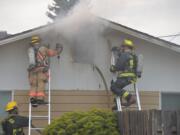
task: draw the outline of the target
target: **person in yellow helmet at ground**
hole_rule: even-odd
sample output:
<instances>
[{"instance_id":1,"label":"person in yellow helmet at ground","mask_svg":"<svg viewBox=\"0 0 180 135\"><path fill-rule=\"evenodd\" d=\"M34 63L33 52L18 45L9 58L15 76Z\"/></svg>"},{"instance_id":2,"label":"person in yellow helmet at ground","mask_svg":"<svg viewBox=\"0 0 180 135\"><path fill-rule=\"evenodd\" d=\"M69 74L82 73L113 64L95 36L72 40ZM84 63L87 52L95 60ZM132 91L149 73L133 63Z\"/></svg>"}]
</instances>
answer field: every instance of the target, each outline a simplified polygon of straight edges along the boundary
<instances>
[{"instance_id":1,"label":"person in yellow helmet at ground","mask_svg":"<svg viewBox=\"0 0 180 135\"><path fill-rule=\"evenodd\" d=\"M49 77L48 73L49 67L49 57L55 56L59 56L62 51L63 48L62 45L58 44L56 44L56 49L50 49L46 46L41 43L41 40L39 36L32 36L31 39L30 47L28 50L29 61L29 65L28 69L30 86L31 86L29 94L31 103L35 105L33 106L37 106L37 104L42 104L46 102L44 102L45 94L45 86L48 81L48 77Z\"/></svg>"},{"instance_id":2,"label":"person in yellow helmet at ground","mask_svg":"<svg viewBox=\"0 0 180 135\"><path fill-rule=\"evenodd\" d=\"M28 117L20 116L18 114L18 109L17 102L13 101L12 101L7 104L5 109L8 114L7 118L4 119L1 124L2 124L2 127L4 135L25 135L23 131L23 127L28 127L29 121Z\"/></svg>"},{"instance_id":3,"label":"person in yellow helmet at ground","mask_svg":"<svg viewBox=\"0 0 180 135\"><path fill-rule=\"evenodd\" d=\"M125 39L120 47L114 47L112 48L112 52L116 52L117 56L117 61L116 59L115 65L111 65L110 71L117 74L117 78L114 82L112 79L111 86L111 91L115 94L126 100L126 102L121 104L125 106L129 106L132 104L136 103L136 101L135 96L131 94L123 88L130 84L136 82L136 77L137 79L136 72L136 67L137 63L136 60L136 56L134 52L134 48L135 48L134 44L131 40L127 39ZM114 105L113 110L114 110L118 107Z\"/></svg>"}]
</instances>

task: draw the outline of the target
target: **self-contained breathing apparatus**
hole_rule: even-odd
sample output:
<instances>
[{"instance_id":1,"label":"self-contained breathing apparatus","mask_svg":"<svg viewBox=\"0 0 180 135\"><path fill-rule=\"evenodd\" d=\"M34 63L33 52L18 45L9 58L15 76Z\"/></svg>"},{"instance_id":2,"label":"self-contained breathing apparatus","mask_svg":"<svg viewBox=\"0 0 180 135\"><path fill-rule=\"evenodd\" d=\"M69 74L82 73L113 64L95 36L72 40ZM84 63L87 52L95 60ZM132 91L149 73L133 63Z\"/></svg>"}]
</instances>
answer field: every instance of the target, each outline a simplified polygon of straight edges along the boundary
<instances>
[{"instance_id":1,"label":"self-contained breathing apparatus","mask_svg":"<svg viewBox=\"0 0 180 135\"><path fill-rule=\"evenodd\" d=\"M47 72L49 68L48 61L42 54L39 50L41 46L37 46L38 45L34 46L31 46L28 50L29 64L28 71L30 71L39 66L43 66L44 67L43 71L46 72ZM57 43L56 45L56 49L59 53L57 56L58 59L60 59L60 53L62 52L63 48L61 44ZM38 58L41 60L36 59Z\"/></svg>"},{"instance_id":2,"label":"self-contained breathing apparatus","mask_svg":"<svg viewBox=\"0 0 180 135\"><path fill-rule=\"evenodd\" d=\"M141 78L141 77L143 70L143 55L141 54L135 55L137 54L132 54L132 61L134 61L134 67L133 65L132 69L125 69L128 71L129 70L133 70L130 72L134 72L136 76L136 77ZM118 61L118 57L122 56L121 55L121 51L119 47L114 47L113 46L112 51L114 55L115 63ZM131 60L130 58L130 61L127 61L127 64L126 64L128 68L130 67L131 68L129 64L130 64Z\"/></svg>"}]
</instances>

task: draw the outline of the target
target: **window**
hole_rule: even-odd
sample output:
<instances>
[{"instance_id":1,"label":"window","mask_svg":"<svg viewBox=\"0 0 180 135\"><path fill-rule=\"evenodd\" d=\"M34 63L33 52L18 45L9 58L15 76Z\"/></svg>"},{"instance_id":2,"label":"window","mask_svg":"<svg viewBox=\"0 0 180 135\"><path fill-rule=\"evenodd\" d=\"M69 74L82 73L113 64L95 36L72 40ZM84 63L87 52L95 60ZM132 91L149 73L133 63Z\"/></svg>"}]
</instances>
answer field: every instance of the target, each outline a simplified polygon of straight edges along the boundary
<instances>
[{"instance_id":1,"label":"window","mask_svg":"<svg viewBox=\"0 0 180 135\"><path fill-rule=\"evenodd\" d=\"M4 109L5 109L6 104L10 101L11 101L11 91L0 91L0 121L5 118L7 114L6 113ZM2 134L2 131L0 126L0 135Z\"/></svg>"},{"instance_id":2,"label":"window","mask_svg":"<svg viewBox=\"0 0 180 135\"><path fill-rule=\"evenodd\" d=\"M162 103L161 101L162 107L162 109L165 110L179 110L180 108L180 93L162 93L162 98L161 99Z\"/></svg>"}]
</instances>

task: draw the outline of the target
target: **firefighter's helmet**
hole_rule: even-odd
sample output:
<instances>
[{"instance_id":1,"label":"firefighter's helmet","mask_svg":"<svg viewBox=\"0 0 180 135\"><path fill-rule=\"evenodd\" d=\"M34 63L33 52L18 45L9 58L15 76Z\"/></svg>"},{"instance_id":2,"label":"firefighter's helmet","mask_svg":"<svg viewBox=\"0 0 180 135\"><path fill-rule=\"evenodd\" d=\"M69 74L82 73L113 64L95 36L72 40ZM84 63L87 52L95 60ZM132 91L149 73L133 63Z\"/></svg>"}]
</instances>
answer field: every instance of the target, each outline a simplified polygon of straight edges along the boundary
<instances>
[{"instance_id":1,"label":"firefighter's helmet","mask_svg":"<svg viewBox=\"0 0 180 135\"><path fill-rule=\"evenodd\" d=\"M40 41L40 37L38 36L32 36L31 39L31 43L33 44L41 42Z\"/></svg>"},{"instance_id":2,"label":"firefighter's helmet","mask_svg":"<svg viewBox=\"0 0 180 135\"><path fill-rule=\"evenodd\" d=\"M16 108L17 108L17 102L16 101L12 101L7 104L5 109L7 112L12 110Z\"/></svg>"},{"instance_id":3,"label":"firefighter's helmet","mask_svg":"<svg viewBox=\"0 0 180 135\"><path fill-rule=\"evenodd\" d=\"M122 42L122 46L126 46L131 48L134 49L135 47L133 41L128 39L124 39L123 44Z\"/></svg>"}]
</instances>

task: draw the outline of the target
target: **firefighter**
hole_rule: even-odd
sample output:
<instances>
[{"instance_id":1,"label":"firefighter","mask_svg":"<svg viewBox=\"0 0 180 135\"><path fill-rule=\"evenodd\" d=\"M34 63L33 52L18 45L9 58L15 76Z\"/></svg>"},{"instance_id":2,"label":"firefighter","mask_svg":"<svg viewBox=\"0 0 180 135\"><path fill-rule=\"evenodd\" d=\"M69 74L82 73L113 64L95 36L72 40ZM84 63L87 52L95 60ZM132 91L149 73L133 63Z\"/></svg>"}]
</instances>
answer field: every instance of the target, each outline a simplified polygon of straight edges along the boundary
<instances>
[{"instance_id":1,"label":"firefighter","mask_svg":"<svg viewBox=\"0 0 180 135\"><path fill-rule=\"evenodd\" d=\"M135 47L132 41L128 39L125 39L120 47L117 48L117 47L112 48L112 51L114 51L118 52L118 55L117 60L115 64L111 66L110 71L117 74L117 78L114 82L112 79L111 86L111 91L118 96L125 99L127 101L124 103L122 103L122 105L127 106L129 106L135 103L136 103L136 101L135 96L131 94L123 88L130 84L136 82L136 61L136 56L134 52L134 49ZM116 105L113 109L117 108L117 106Z\"/></svg>"},{"instance_id":2,"label":"firefighter","mask_svg":"<svg viewBox=\"0 0 180 135\"><path fill-rule=\"evenodd\" d=\"M30 47L28 50L29 62L29 67L28 69L30 86L31 86L29 94L31 103L33 104L37 104L46 103L44 102L45 94L45 86L48 81L48 77L49 77L48 73L49 67L49 57L55 56L59 56L62 51L62 47L60 44L56 45L56 49L50 49L46 46L41 44L41 40L39 36L32 36L31 40Z\"/></svg>"},{"instance_id":3,"label":"firefighter","mask_svg":"<svg viewBox=\"0 0 180 135\"><path fill-rule=\"evenodd\" d=\"M8 117L3 120L2 123L2 127L4 135L25 135L23 131L23 127L28 127L29 120L28 117L19 116L18 114L18 110L17 103L14 101L9 102L6 106L5 110L6 110L7 113L8 111Z\"/></svg>"}]
</instances>

